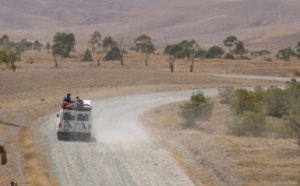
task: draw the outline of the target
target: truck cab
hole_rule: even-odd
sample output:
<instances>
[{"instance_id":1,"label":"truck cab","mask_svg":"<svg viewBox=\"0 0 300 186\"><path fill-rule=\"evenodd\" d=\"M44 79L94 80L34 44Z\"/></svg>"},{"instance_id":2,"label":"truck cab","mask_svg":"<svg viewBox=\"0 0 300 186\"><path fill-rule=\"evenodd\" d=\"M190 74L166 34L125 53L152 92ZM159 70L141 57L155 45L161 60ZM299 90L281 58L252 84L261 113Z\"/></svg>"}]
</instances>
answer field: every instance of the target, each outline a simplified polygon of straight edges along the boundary
<instances>
[{"instance_id":1,"label":"truck cab","mask_svg":"<svg viewBox=\"0 0 300 186\"><path fill-rule=\"evenodd\" d=\"M66 108L61 108L59 113L57 116L57 121L56 125L57 129L57 139L61 140L66 139L68 139L72 137L76 137L82 139L82 138L87 139L91 136L92 122L92 110L91 101L89 100L83 100L83 104L79 106L74 106Z\"/></svg>"}]
</instances>

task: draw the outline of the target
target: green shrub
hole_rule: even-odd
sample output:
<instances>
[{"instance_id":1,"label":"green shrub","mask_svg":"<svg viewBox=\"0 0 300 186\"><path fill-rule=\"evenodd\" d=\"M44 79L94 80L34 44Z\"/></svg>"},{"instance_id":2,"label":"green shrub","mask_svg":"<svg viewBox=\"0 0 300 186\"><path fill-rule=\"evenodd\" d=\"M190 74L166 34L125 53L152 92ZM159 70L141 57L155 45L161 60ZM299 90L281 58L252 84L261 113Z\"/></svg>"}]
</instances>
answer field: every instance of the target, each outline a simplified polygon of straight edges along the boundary
<instances>
[{"instance_id":1,"label":"green shrub","mask_svg":"<svg viewBox=\"0 0 300 186\"><path fill-rule=\"evenodd\" d=\"M278 59L281 59L285 61L290 61L290 58L293 56L297 56L296 52L289 47L290 48L286 48L279 50L276 56Z\"/></svg>"},{"instance_id":2,"label":"green shrub","mask_svg":"<svg viewBox=\"0 0 300 186\"><path fill-rule=\"evenodd\" d=\"M277 117L281 117L285 114L287 114L291 106L291 102L290 97L286 90L283 90L277 87L271 87L266 91L264 100L266 105L266 109L269 115L272 116Z\"/></svg>"},{"instance_id":3,"label":"green shrub","mask_svg":"<svg viewBox=\"0 0 300 186\"><path fill-rule=\"evenodd\" d=\"M241 55L239 59L244 60L250 60L252 59L247 56L243 56L245 55L242 56Z\"/></svg>"},{"instance_id":4,"label":"green shrub","mask_svg":"<svg viewBox=\"0 0 300 186\"><path fill-rule=\"evenodd\" d=\"M259 86L255 86L254 89L253 93L254 92L255 101L258 103L262 104L263 98L264 100L265 92L265 91L263 87Z\"/></svg>"},{"instance_id":5,"label":"green shrub","mask_svg":"<svg viewBox=\"0 0 300 186\"><path fill-rule=\"evenodd\" d=\"M120 60L121 58L121 53L120 49L116 46L113 46L109 52L108 52L104 58L105 61L114 60Z\"/></svg>"},{"instance_id":6,"label":"green shrub","mask_svg":"<svg viewBox=\"0 0 300 186\"><path fill-rule=\"evenodd\" d=\"M83 57L81 61L93 61L92 54L92 52L88 49L86 49Z\"/></svg>"},{"instance_id":7,"label":"green shrub","mask_svg":"<svg viewBox=\"0 0 300 186\"><path fill-rule=\"evenodd\" d=\"M245 89L236 89L230 105L231 105L231 108L236 115L240 115L247 111L255 112L259 112L261 108L261 104L258 99L257 94L251 91L249 91Z\"/></svg>"},{"instance_id":8,"label":"green shrub","mask_svg":"<svg viewBox=\"0 0 300 186\"><path fill-rule=\"evenodd\" d=\"M240 56L243 56L246 52L247 54L246 48L245 50L244 43L242 41L238 41L235 45L235 48L233 50L234 54L236 54Z\"/></svg>"},{"instance_id":9,"label":"green shrub","mask_svg":"<svg viewBox=\"0 0 300 186\"><path fill-rule=\"evenodd\" d=\"M234 60L235 59L234 55L230 53L226 53L226 56L225 54L224 59Z\"/></svg>"},{"instance_id":10,"label":"green shrub","mask_svg":"<svg viewBox=\"0 0 300 186\"><path fill-rule=\"evenodd\" d=\"M276 135L276 137L285 137L296 138L300 148L300 83L293 79L289 81L288 80L286 89L281 89L277 87L269 87L266 91L261 87L255 87L253 92L245 89L235 89L233 99L231 96L232 88L219 88L219 94L221 101L229 103L233 111L237 116L232 121L227 124L231 133L238 136L261 136L262 133ZM267 124L266 124L263 113L266 113L268 117L269 115Z\"/></svg>"},{"instance_id":11,"label":"green shrub","mask_svg":"<svg viewBox=\"0 0 300 186\"><path fill-rule=\"evenodd\" d=\"M300 82L296 82L298 81L295 79L291 79L291 80L286 82L286 90L291 97L293 103L298 102L300 99Z\"/></svg>"},{"instance_id":12,"label":"green shrub","mask_svg":"<svg viewBox=\"0 0 300 186\"><path fill-rule=\"evenodd\" d=\"M285 121L280 118L272 117L267 116L266 119L266 136L276 138L290 138L295 135L294 134L292 130L286 125Z\"/></svg>"},{"instance_id":13,"label":"green shrub","mask_svg":"<svg viewBox=\"0 0 300 186\"><path fill-rule=\"evenodd\" d=\"M195 52L195 58L205 58L207 51L201 48L198 48Z\"/></svg>"},{"instance_id":14,"label":"green shrub","mask_svg":"<svg viewBox=\"0 0 300 186\"><path fill-rule=\"evenodd\" d=\"M267 55L272 53L268 50L259 50L257 51L252 51L250 54L250 55L255 57L260 56L262 56Z\"/></svg>"},{"instance_id":15,"label":"green shrub","mask_svg":"<svg viewBox=\"0 0 300 186\"><path fill-rule=\"evenodd\" d=\"M0 50L0 65L3 64L7 65L8 67L14 71L16 70L16 67L14 61L15 63L16 57L15 53L11 52L3 51L5 50Z\"/></svg>"},{"instance_id":16,"label":"green shrub","mask_svg":"<svg viewBox=\"0 0 300 186\"><path fill-rule=\"evenodd\" d=\"M227 125L231 134L238 136L256 136L254 137L260 136L264 132L266 128L265 123L265 115L261 113L247 112L246 112L241 115L237 117L234 118L233 121L228 122Z\"/></svg>"},{"instance_id":17,"label":"green shrub","mask_svg":"<svg viewBox=\"0 0 300 186\"><path fill-rule=\"evenodd\" d=\"M215 58L222 58L222 55L225 53L222 47L217 46L213 46L212 48L211 46L205 54L205 58L210 58L208 59Z\"/></svg>"},{"instance_id":18,"label":"green shrub","mask_svg":"<svg viewBox=\"0 0 300 186\"><path fill-rule=\"evenodd\" d=\"M288 113L290 114L286 115L285 115L283 119L284 119L286 124L293 132L293 136L297 138L297 141L300 148L300 102L297 103L295 103L289 111Z\"/></svg>"},{"instance_id":19,"label":"green shrub","mask_svg":"<svg viewBox=\"0 0 300 186\"><path fill-rule=\"evenodd\" d=\"M180 108L179 115L185 120L185 124L191 126L195 125L195 122L198 121L203 121L208 120L212 113L213 105L213 104L210 99L205 97L203 93L204 92L198 92L195 94L193 93L190 99L190 101L180 106Z\"/></svg>"}]
</instances>

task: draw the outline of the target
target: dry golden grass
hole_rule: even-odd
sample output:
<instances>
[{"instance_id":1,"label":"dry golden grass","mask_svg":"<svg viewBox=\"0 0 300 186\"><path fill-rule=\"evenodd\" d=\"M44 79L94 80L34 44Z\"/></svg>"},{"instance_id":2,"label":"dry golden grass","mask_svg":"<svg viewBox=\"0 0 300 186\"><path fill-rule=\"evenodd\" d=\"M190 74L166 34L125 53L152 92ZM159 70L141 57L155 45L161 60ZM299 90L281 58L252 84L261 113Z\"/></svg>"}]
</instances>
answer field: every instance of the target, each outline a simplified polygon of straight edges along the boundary
<instances>
[{"instance_id":1,"label":"dry golden grass","mask_svg":"<svg viewBox=\"0 0 300 186\"><path fill-rule=\"evenodd\" d=\"M298 173L300 165L300 150L293 139L254 138L244 137L236 137L225 134L227 130L226 123L231 117L231 113L228 107L219 103L215 103L213 114L208 122L201 123L199 129L193 129L182 127L182 120L177 115L179 103L176 103L154 109L145 114L145 124L169 150L173 152L174 156L179 164L183 166L190 177L196 185L211 185L211 186L223 184L228 185L241 185L254 186L261 185L265 186L280 185L296 185L296 177Z\"/></svg>"},{"instance_id":2,"label":"dry golden grass","mask_svg":"<svg viewBox=\"0 0 300 186\"><path fill-rule=\"evenodd\" d=\"M200 130L191 130L181 126L182 120L176 116L178 109L178 104L171 104L148 112L145 117L146 126L152 130L154 135L167 134L158 138L162 143L172 151L179 164L183 166L190 177L199 186L201 182L207 185L219 185L220 178L226 185L230 185L230 181L221 178L225 176L229 177L233 174L241 178L243 185L253 186L260 185L295 185L300 165L300 152L299 148L292 139L251 138L243 137L235 137L226 135L226 120L230 119L230 110L219 104L215 105L213 115L209 122L201 124ZM233 173L228 173L226 167L230 165ZM188 148L189 152L185 152ZM223 159L228 162L222 161Z\"/></svg>"},{"instance_id":3,"label":"dry golden grass","mask_svg":"<svg viewBox=\"0 0 300 186\"><path fill-rule=\"evenodd\" d=\"M43 155L41 150L36 142L38 139L42 137L37 132L28 126L23 126L22 129L20 145L22 149L23 156L25 160L25 167L27 171L28 175L28 182L33 185L46 186L58 186L59 184L52 174L48 164L47 162L47 158Z\"/></svg>"},{"instance_id":4,"label":"dry golden grass","mask_svg":"<svg viewBox=\"0 0 300 186\"><path fill-rule=\"evenodd\" d=\"M94 100L101 98L130 94L176 90L217 87L226 85L235 86L273 85L283 85L283 83L232 78L220 78L203 75L203 73L224 73L270 75L293 77L293 72L300 67L300 63L294 62L287 63L278 61L270 63L257 60L249 61L204 60L196 60L195 65L195 72L189 73L189 62L185 60L176 60L175 73L171 74L168 68L167 57L162 55L151 55L149 61L149 67L145 67L142 56L133 52L129 52L125 57L125 66L121 66L118 61L101 62L101 66L97 66L97 62L80 62L80 57L73 58L60 61L58 70L54 66L52 54L43 51L41 52L26 52L22 57L23 61L15 63L18 68L16 72L12 72L8 70L1 71L0 76L0 99L1 105L0 119L24 126L20 129L10 128L0 126L0 143L10 144L14 143L14 148L21 147L22 150L20 155L23 159L17 160L18 164L12 164L10 169L18 169L18 166L25 166L27 171L24 175L32 185L40 185L43 180L47 184L57 185L57 183L53 177L45 156L40 151L38 142L39 134L30 127L33 122L39 118L55 111L59 108L61 99L67 92ZM165 134L172 135L183 128L177 125L168 126L170 122L176 124L181 121L174 119L168 119L164 121L167 130L162 130L162 138ZM217 131L218 126L211 125L207 125L207 128L210 133L219 133L223 131ZM5 180L16 179L11 175L6 175L0 174L0 179ZM94 59L102 58L104 54L95 54ZM28 58L35 60L33 64L27 63ZM177 153L178 159L185 161L181 155ZM195 171L191 171L190 175L194 173L197 178ZM159 120L167 118L163 115ZM11 158L17 158L17 153ZM9 168L5 165L3 170ZM73 56L80 56L78 53Z\"/></svg>"}]
</instances>

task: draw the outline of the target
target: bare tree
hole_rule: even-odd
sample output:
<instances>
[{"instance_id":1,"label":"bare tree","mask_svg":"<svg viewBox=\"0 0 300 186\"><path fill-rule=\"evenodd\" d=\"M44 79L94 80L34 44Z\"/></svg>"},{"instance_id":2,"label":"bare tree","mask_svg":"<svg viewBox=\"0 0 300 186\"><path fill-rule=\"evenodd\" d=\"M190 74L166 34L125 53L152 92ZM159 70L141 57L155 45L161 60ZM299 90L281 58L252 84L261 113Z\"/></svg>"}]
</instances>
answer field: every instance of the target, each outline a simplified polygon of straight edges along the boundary
<instances>
[{"instance_id":1,"label":"bare tree","mask_svg":"<svg viewBox=\"0 0 300 186\"><path fill-rule=\"evenodd\" d=\"M195 52L193 47L191 50L191 58L190 56L191 63L190 68L190 72L193 72L194 66L194 59L195 53L194 55Z\"/></svg>"},{"instance_id":2,"label":"bare tree","mask_svg":"<svg viewBox=\"0 0 300 186\"><path fill-rule=\"evenodd\" d=\"M124 50L123 41L123 37L122 39L121 37L119 46L120 50L120 62L121 66L124 66Z\"/></svg>"},{"instance_id":3,"label":"bare tree","mask_svg":"<svg viewBox=\"0 0 300 186\"><path fill-rule=\"evenodd\" d=\"M58 68L58 66L57 55L54 55L54 63L56 68Z\"/></svg>"},{"instance_id":4,"label":"bare tree","mask_svg":"<svg viewBox=\"0 0 300 186\"><path fill-rule=\"evenodd\" d=\"M169 68L171 73L175 72L174 71L175 65L175 58L172 56L170 56L168 60L167 58L167 62L169 63Z\"/></svg>"},{"instance_id":5,"label":"bare tree","mask_svg":"<svg viewBox=\"0 0 300 186\"><path fill-rule=\"evenodd\" d=\"M191 63L190 66L190 72L193 72L194 68L194 63L195 49L199 48L199 47L198 43L194 40L190 40L192 41L187 42L187 47L189 51L190 55L189 58Z\"/></svg>"},{"instance_id":6,"label":"bare tree","mask_svg":"<svg viewBox=\"0 0 300 186\"><path fill-rule=\"evenodd\" d=\"M6 151L4 147L0 145L0 165L3 165L7 163L7 156Z\"/></svg>"}]
</instances>

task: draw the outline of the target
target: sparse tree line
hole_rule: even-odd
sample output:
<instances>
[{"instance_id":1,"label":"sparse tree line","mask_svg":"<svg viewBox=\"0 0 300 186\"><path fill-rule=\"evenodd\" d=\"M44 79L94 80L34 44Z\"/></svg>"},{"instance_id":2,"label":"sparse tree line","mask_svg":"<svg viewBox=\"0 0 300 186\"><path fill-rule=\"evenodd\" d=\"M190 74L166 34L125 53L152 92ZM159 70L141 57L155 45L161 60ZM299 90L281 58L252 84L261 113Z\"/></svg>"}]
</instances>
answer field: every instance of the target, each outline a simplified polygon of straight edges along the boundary
<instances>
[{"instance_id":1,"label":"sparse tree line","mask_svg":"<svg viewBox=\"0 0 300 186\"><path fill-rule=\"evenodd\" d=\"M253 57L268 55L272 53L268 50L250 51L245 48L244 43L234 36L228 36L223 42L225 49L220 46L213 46L207 49L201 48L195 40L184 40L178 43L171 44L167 44L164 50L164 54L169 56L167 60L170 68L170 72L174 72L176 59L186 59L190 61L190 72L193 72L194 68L194 59L199 58L206 59L221 58L230 60L241 59L249 60ZM72 33L57 32L53 37L53 41L52 46L48 41L45 45L38 41L30 42L23 38L20 42L12 42L7 35L3 35L0 39L0 62L7 65L14 70L16 69L15 62L21 60L21 53L28 50L34 50L39 51L44 49L53 54L55 66L58 67L58 59L68 58L71 57L71 52L75 52L76 39L74 34ZM93 57L93 53L100 53L104 51L105 55L103 59L97 59L99 65L101 65L100 60L108 61L113 60L119 60L121 65L124 65L124 56L127 52L121 39L119 43L112 36L107 36L103 38L99 31L95 31L90 37L88 42L89 48L86 49L81 59L83 61L94 61ZM134 46L130 47L130 49L140 53L143 57L145 66L149 66L149 56L156 53L156 48L152 41L151 37L145 34L142 34L134 39ZM300 43L299 41L295 52L291 47L279 50L275 57L278 59L288 61L293 57L300 58ZM272 61L272 58L265 58L266 61Z\"/></svg>"}]
</instances>

